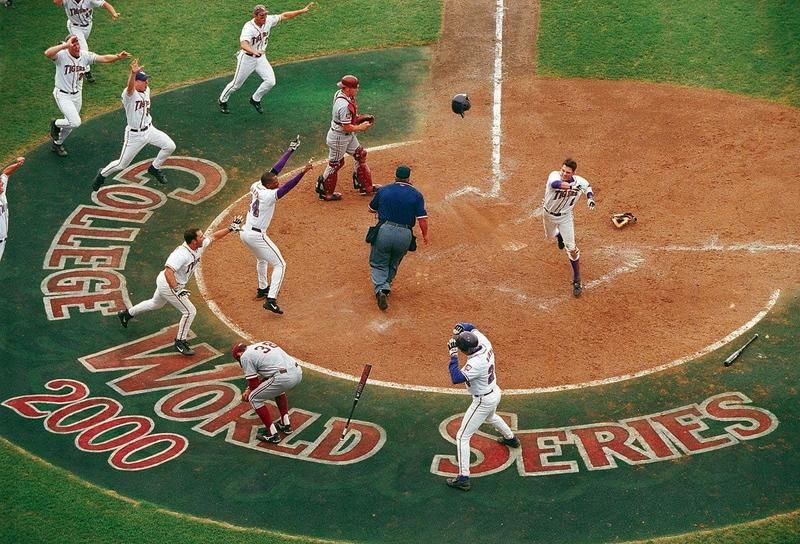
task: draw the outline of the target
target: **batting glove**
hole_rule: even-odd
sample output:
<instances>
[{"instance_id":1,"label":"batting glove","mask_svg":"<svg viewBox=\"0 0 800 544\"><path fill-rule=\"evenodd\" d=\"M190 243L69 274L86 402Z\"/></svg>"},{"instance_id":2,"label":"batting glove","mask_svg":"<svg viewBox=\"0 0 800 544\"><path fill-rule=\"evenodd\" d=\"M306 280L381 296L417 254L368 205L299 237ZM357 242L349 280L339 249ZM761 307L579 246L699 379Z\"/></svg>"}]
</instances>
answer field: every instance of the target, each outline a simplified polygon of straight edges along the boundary
<instances>
[{"instance_id":1,"label":"batting glove","mask_svg":"<svg viewBox=\"0 0 800 544\"><path fill-rule=\"evenodd\" d=\"M456 356L457 356L458 352L456 341L453 337L448 341L447 345L449 353L451 357Z\"/></svg>"},{"instance_id":2,"label":"batting glove","mask_svg":"<svg viewBox=\"0 0 800 544\"><path fill-rule=\"evenodd\" d=\"M589 199L588 202L588 208L592 210L595 209L596 205L595 201L593 199Z\"/></svg>"},{"instance_id":3,"label":"batting glove","mask_svg":"<svg viewBox=\"0 0 800 544\"><path fill-rule=\"evenodd\" d=\"M298 149L300 145L300 135L297 135L295 139L291 141L288 148L294 151Z\"/></svg>"},{"instance_id":4,"label":"batting glove","mask_svg":"<svg viewBox=\"0 0 800 544\"><path fill-rule=\"evenodd\" d=\"M465 330L462 324L458 322L454 327L452 331L452 335L455 336L459 334Z\"/></svg>"},{"instance_id":5,"label":"batting glove","mask_svg":"<svg viewBox=\"0 0 800 544\"><path fill-rule=\"evenodd\" d=\"M177 297L181 298L182 297L186 297L190 296L190 291L185 289L181 289L175 293Z\"/></svg>"},{"instance_id":6,"label":"batting glove","mask_svg":"<svg viewBox=\"0 0 800 544\"><path fill-rule=\"evenodd\" d=\"M242 230L241 225L243 221L243 219L241 215L236 215L238 216L235 216L232 222L229 226L228 228L230 232L238 232Z\"/></svg>"}]
</instances>

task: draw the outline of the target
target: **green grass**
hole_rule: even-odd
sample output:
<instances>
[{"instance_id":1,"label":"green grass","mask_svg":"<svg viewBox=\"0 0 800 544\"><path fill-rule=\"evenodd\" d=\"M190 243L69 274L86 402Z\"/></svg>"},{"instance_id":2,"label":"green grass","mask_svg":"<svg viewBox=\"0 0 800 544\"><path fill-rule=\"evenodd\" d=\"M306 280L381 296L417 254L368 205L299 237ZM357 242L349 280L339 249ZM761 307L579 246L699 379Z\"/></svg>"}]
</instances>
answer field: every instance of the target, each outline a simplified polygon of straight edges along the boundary
<instances>
[{"instance_id":1,"label":"green grass","mask_svg":"<svg viewBox=\"0 0 800 544\"><path fill-rule=\"evenodd\" d=\"M548 76L613 79L637 79L717 88L800 106L800 3L794 0L755 1L751 0L679 0L668 2L649 0L617 0L600 2L592 0L571 0L567 1L544 1L541 12L538 67L540 74Z\"/></svg>"},{"instance_id":2,"label":"green grass","mask_svg":"<svg viewBox=\"0 0 800 544\"><path fill-rule=\"evenodd\" d=\"M89 41L90 49L98 53L115 53L123 49L138 57L153 78L151 84L155 94L191 81L232 74L241 26L249 19L254 1L199 2L195 0L116 0L112 3L122 16L114 23L102 8L95 13L93 30ZM0 72L4 80L0 88L0 126L0 159L8 160L23 150L47 140L49 119L61 115L52 98L54 71L52 62L43 55L45 49L63 39L66 34L64 10L50 1L16 1L14 9L0 8ZM440 5L428 0L323 0L310 12L280 24L272 31L267 55L272 64L348 51L426 44L437 40L440 23ZM120 107L119 95L127 80L128 62L124 60L110 65L95 65L98 84L85 84L82 118ZM272 13L300 9L306 1L277 0L268 6Z\"/></svg>"},{"instance_id":3,"label":"green grass","mask_svg":"<svg viewBox=\"0 0 800 544\"><path fill-rule=\"evenodd\" d=\"M800 106L800 5L794 0L714 0L694 1L624 0L600 2L589 0L544 0L541 13L538 67L541 75L560 77L630 78L718 88ZM151 504L130 501L75 479L66 471L30 457L0 439L0 497L2 504L0 542L19 542L163 542L166 534L172 542L261 542L311 542L250 529L241 530L168 513ZM90 42L95 50L102 53L125 49L138 56L152 74L155 92L232 72L239 31L253 3L238 0L214 3L185 0L114 0L114 5L124 16L115 24L100 10ZM63 10L45 1L20 1L13 10L0 8L0 100L3 106L0 116L0 156L5 159L46 139L48 119L59 113L51 98L53 67L41 53L65 34ZM311 13L278 26L272 37L268 54L273 64L345 51L430 43L437 37L440 25L440 5L429 0L326 0ZM800 514L794 513L709 532L650 540L656 544L794 543L800 533ZM98 83L85 90L84 118L118 107L118 96L126 76L126 63L97 68ZM304 3L281 0L268 5L273 12L299 8Z\"/></svg>"}]
</instances>

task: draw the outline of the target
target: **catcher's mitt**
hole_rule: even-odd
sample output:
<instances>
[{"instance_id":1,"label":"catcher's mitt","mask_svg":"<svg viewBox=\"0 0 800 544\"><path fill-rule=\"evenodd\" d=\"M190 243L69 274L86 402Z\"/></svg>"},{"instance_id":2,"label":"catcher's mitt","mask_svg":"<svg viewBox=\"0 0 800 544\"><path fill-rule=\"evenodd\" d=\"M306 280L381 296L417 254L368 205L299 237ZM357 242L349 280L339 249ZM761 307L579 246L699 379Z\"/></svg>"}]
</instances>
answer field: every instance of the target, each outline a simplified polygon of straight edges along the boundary
<instances>
[{"instance_id":1,"label":"catcher's mitt","mask_svg":"<svg viewBox=\"0 0 800 544\"><path fill-rule=\"evenodd\" d=\"M361 124L367 122L374 123L376 118L372 115L368 114L366 115L358 115L356 118L356 122L353 124Z\"/></svg>"},{"instance_id":2,"label":"catcher's mitt","mask_svg":"<svg viewBox=\"0 0 800 544\"><path fill-rule=\"evenodd\" d=\"M629 212L619 213L611 215L611 220L615 227L622 228L627 225L636 223L637 219L635 215Z\"/></svg>"}]
</instances>

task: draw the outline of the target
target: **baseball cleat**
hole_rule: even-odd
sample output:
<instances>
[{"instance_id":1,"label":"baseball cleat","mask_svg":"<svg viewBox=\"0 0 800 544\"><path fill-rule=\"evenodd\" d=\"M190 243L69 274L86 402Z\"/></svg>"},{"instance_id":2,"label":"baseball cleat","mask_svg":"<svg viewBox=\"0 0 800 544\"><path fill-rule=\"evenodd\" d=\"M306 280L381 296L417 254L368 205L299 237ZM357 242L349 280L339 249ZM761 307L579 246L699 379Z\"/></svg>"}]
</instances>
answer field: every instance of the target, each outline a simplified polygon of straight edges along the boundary
<instances>
[{"instance_id":1,"label":"baseball cleat","mask_svg":"<svg viewBox=\"0 0 800 544\"><path fill-rule=\"evenodd\" d=\"M53 142L60 140L60 134L61 130L56 124L56 119L52 118L50 122L50 135Z\"/></svg>"},{"instance_id":2,"label":"baseball cleat","mask_svg":"<svg viewBox=\"0 0 800 544\"><path fill-rule=\"evenodd\" d=\"M377 304L380 310L384 311L388 308L387 295L384 291L379 291L376 295Z\"/></svg>"},{"instance_id":3,"label":"baseball cleat","mask_svg":"<svg viewBox=\"0 0 800 544\"><path fill-rule=\"evenodd\" d=\"M92 192L96 192L104 183L105 179L105 177L101 175L101 170L98 170L98 172L96 176L92 185Z\"/></svg>"},{"instance_id":4,"label":"baseball cleat","mask_svg":"<svg viewBox=\"0 0 800 544\"><path fill-rule=\"evenodd\" d=\"M289 435L293 433L293 429L290 423L285 425L281 422L280 418L279 420L275 421L274 424L277 430L281 433L286 434L284 435Z\"/></svg>"},{"instance_id":5,"label":"baseball cleat","mask_svg":"<svg viewBox=\"0 0 800 544\"><path fill-rule=\"evenodd\" d=\"M156 168L151 164L148 168L147 172L156 178L160 184L167 184L167 179L165 175L162 170Z\"/></svg>"},{"instance_id":6,"label":"baseball cleat","mask_svg":"<svg viewBox=\"0 0 800 544\"><path fill-rule=\"evenodd\" d=\"M68 153L64 147L63 144L56 144L54 141L51 147L51 151L55 153L60 157L64 157L68 156Z\"/></svg>"},{"instance_id":7,"label":"baseball cleat","mask_svg":"<svg viewBox=\"0 0 800 544\"><path fill-rule=\"evenodd\" d=\"M293 151L298 149L300 145L300 135L298 134L295 139L290 142L289 147L289 148L293 150Z\"/></svg>"},{"instance_id":8,"label":"baseball cleat","mask_svg":"<svg viewBox=\"0 0 800 544\"><path fill-rule=\"evenodd\" d=\"M560 233L557 236L557 242L558 248L559 250L563 250L565 248L565 244L564 243L563 238Z\"/></svg>"},{"instance_id":9,"label":"baseball cleat","mask_svg":"<svg viewBox=\"0 0 800 544\"><path fill-rule=\"evenodd\" d=\"M341 193L334 193L332 194L321 194L319 195L319 199L323 201L337 201L342 200L342 196Z\"/></svg>"},{"instance_id":10,"label":"baseball cleat","mask_svg":"<svg viewBox=\"0 0 800 544\"><path fill-rule=\"evenodd\" d=\"M260 101L256 101L251 97L249 101L250 103L255 109L259 114L263 114L263 109Z\"/></svg>"},{"instance_id":11,"label":"baseball cleat","mask_svg":"<svg viewBox=\"0 0 800 544\"><path fill-rule=\"evenodd\" d=\"M128 323L133 317L128 311L129 310L125 309L117 313L117 315L120 321L122 326L127 329Z\"/></svg>"},{"instance_id":12,"label":"baseball cleat","mask_svg":"<svg viewBox=\"0 0 800 544\"><path fill-rule=\"evenodd\" d=\"M471 488L471 484L468 476L460 475L454 478L449 478L446 480L447 486L465 491L469 491Z\"/></svg>"},{"instance_id":13,"label":"baseball cleat","mask_svg":"<svg viewBox=\"0 0 800 544\"><path fill-rule=\"evenodd\" d=\"M263 308L264 308L274 313L278 314L282 314L284 313L281 308L276 304L276 299L272 298L267 298L266 302L264 303Z\"/></svg>"},{"instance_id":14,"label":"baseball cleat","mask_svg":"<svg viewBox=\"0 0 800 544\"><path fill-rule=\"evenodd\" d=\"M277 432L274 434L268 434L268 429L262 428L256 433L256 438L260 441L268 443L277 444L281 442L281 438Z\"/></svg>"},{"instance_id":15,"label":"baseball cleat","mask_svg":"<svg viewBox=\"0 0 800 544\"><path fill-rule=\"evenodd\" d=\"M497 442L512 448L516 448L520 447L520 443L519 439L515 436L511 437L513 438L508 439L504 437L498 438Z\"/></svg>"},{"instance_id":16,"label":"baseball cleat","mask_svg":"<svg viewBox=\"0 0 800 544\"><path fill-rule=\"evenodd\" d=\"M94 83L97 81L96 80L91 71L84 73L84 79L89 83Z\"/></svg>"},{"instance_id":17,"label":"baseball cleat","mask_svg":"<svg viewBox=\"0 0 800 544\"><path fill-rule=\"evenodd\" d=\"M176 350L183 355L187 356L191 356L195 354L194 350L193 350L185 340L176 339L174 345Z\"/></svg>"},{"instance_id":18,"label":"baseball cleat","mask_svg":"<svg viewBox=\"0 0 800 544\"><path fill-rule=\"evenodd\" d=\"M228 114L230 113L227 102L218 101L218 105L220 112L224 114Z\"/></svg>"},{"instance_id":19,"label":"baseball cleat","mask_svg":"<svg viewBox=\"0 0 800 544\"><path fill-rule=\"evenodd\" d=\"M573 286L573 296L577 298L581 296L582 290L581 282L579 281L573 281L572 288Z\"/></svg>"},{"instance_id":20,"label":"baseball cleat","mask_svg":"<svg viewBox=\"0 0 800 544\"><path fill-rule=\"evenodd\" d=\"M269 287L268 287L264 289L258 288L257 289L256 299L261 299L266 297L268 293Z\"/></svg>"}]
</instances>

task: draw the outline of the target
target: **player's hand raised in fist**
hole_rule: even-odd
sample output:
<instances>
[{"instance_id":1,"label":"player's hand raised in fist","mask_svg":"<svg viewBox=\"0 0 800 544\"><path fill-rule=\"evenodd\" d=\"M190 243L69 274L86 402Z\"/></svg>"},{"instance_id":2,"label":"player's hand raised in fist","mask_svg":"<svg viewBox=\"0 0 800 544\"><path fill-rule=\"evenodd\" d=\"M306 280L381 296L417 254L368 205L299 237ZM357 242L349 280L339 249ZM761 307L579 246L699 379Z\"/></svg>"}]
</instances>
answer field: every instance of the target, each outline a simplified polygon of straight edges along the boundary
<instances>
[{"instance_id":1,"label":"player's hand raised in fist","mask_svg":"<svg viewBox=\"0 0 800 544\"><path fill-rule=\"evenodd\" d=\"M236 215L231 223L228 228L230 232L239 232L242 230L241 225L243 223L243 219L241 215Z\"/></svg>"},{"instance_id":2,"label":"player's hand raised in fist","mask_svg":"<svg viewBox=\"0 0 800 544\"><path fill-rule=\"evenodd\" d=\"M304 167L304 172L307 172L313 169L313 161L314 161L313 157L311 158L310 158Z\"/></svg>"},{"instance_id":3,"label":"player's hand raised in fist","mask_svg":"<svg viewBox=\"0 0 800 544\"><path fill-rule=\"evenodd\" d=\"M451 357L456 356L457 356L458 352L458 350L455 338L452 338L448 341L447 346L448 350Z\"/></svg>"},{"instance_id":4,"label":"player's hand raised in fist","mask_svg":"<svg viewBox=\"0 0 800 544\"><path fill-rule=\"evenodd\" d=\"M596 206L596 204L594 200L593 199L589 199L588 202L588 207L590 210L594 210Z\"/></svg>"},{"instance_id":5,"label":"player's hand raised in fist","mask_svg":"<svg viewBox=\"0 0 800 544\"><path fill-rule=\"evenodd\" d=\"M458 323L453 327L452 334L454 336L456 336L465 330L462 324Z\"/></svg>"}]
</instances>

